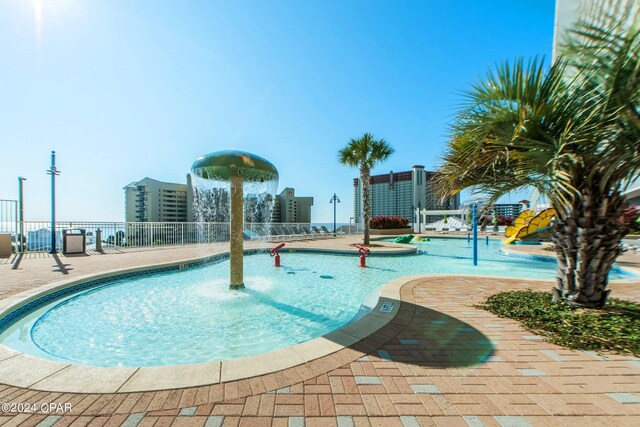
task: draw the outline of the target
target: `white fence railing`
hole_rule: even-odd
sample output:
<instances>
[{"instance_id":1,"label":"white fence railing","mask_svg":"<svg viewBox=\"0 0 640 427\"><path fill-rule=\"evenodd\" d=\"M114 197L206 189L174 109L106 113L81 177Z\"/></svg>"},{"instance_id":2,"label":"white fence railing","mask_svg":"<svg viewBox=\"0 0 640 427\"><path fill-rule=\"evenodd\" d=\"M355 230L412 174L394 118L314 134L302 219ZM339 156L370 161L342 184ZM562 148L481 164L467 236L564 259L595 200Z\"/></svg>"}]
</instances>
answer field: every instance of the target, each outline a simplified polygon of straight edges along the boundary
<instances>
[{"instance_id":1,"label":"white fence railing","mask_svg":"<svg viewBox=\"0 0 640 427\"><path fill-rule=\"evenodd\" d=\"M62 249L63 230L81 229L86 231L87 250L96 250L98 237L102 247L133 248L198 244L224 243L229 241L229 223L160 222L98 222L76 221L57 221L55 235L57 249ZM246 240L289 240L334 237L333 224L323 223L245 223L243 232ZM52 238L51 223L44 221L24 221L22 228L24 232L23 240L24 244L23 252L41 252L50 250ZM363 230L362 224L336 223L336 235L353 234L361 234ZM20 228L13 226L10 230L14 244L14 252L19 252Z\"/></svg>"},{"instance_id":2,"label":"white fence railing","mask_svg":"<svg viewBox=\"0 0 640 427\"><path fill-rule=\"evenodd\" d=\"M14 200L10 200L0 199L0 233L16 233L18 229L18 202Z\"/></svg>"}]
</instances>

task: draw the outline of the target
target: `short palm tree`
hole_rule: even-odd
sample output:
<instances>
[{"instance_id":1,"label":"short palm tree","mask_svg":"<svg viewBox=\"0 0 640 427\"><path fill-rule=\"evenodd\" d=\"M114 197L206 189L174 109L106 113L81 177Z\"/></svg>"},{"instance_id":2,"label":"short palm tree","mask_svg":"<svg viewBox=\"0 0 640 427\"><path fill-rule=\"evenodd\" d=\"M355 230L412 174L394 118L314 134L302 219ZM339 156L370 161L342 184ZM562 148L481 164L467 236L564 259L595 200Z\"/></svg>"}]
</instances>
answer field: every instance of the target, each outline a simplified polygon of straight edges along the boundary
<instances>
[{"instance_id":1,"label":"short palm tree","mask_svg":"<svg viewBox=\"0 0 640 427\"><path fill-rule=\"evenodd\" d=\"M371 215L370 192L370 179L371 171L376 164L387 159L395 150L383 139L376 140L371 133L366 133L358 139L353 139L344 147L338 153L339 162L346 165L359 168L362 196L362 218L364 225L364 245L369 245L370 239L370 223Z\"/></svg>"},{"instance_id":2,"label":"short palm tree","mask_svg":"<svg viewBox=\"0 0 640 427\"><path fill-rule=\"evenodd\" d=\"M467 93L467 100L452 125L452 136L437 178L444 197L468 187L490 194L494 200L510 191L532 186L546 196L557 213L552 232L558 264L554 299L565 299L574 306L601 307L607 299L608 275L616 258L623 250L621 240L629 231L638 212L631 212L622 194L629 181L637 177L640 165L640 13L633 12L633 0L612 2L603 1L576 24L568 36L562 54L548 70L537 59L501 64Z\"/></svg>"}]
</instances>

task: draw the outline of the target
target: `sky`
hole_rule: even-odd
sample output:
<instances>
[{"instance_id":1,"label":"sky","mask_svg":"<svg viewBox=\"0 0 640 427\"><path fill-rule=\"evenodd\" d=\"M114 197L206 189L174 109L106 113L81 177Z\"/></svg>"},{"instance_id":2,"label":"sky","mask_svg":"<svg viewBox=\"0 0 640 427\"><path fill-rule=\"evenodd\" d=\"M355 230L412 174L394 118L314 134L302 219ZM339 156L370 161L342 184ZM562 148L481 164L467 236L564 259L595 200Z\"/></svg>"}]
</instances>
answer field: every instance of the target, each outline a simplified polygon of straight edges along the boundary
<instances>
[{"instance_id":1,"label":"sky","mask_svg":"<svg viewBox=\"0 0 640 427\"><path fill-rule=\"evenodd\" d=\"M17 199L17 176L24 176L25 220L48 220L50 203L48 170L51 149L57 152L57 219L76 221L124 221L124 186L145 177L184 184L192 162L202 154L224 149L246 150L270 160L280 171L280 188L294 187L298 196L314 196L313 222L332 222L334 207L328 202L335 192L341 200L337 210L338 222L348 222L353 213L353 179L359 172L337 163L337 150L367 131L391 143L396 152L373 170L374 174L408 170L416 163L434 171L448 140L448 127L461 104L465 90L499 62L520 57L542 56L551 61L555 1L471 0L425 1L269 0L253 1L85 0L0 0L0 199ZM520 193L503 199L517 203Z\"/></svg>"}]
</instances>

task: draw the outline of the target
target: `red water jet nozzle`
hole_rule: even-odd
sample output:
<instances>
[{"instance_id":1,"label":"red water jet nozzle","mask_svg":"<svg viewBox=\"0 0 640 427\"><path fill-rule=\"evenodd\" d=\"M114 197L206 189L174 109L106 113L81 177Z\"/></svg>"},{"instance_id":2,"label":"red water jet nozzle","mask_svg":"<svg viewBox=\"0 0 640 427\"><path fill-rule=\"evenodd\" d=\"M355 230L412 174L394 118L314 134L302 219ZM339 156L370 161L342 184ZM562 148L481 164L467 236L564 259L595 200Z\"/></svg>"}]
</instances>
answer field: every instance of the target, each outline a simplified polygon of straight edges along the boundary
<instances>
[{"instance_id":1,"label":"red water jet nozzle","mask_svg":"<svg viewBox=\"0 0 640 427\"><path fill-rule=\"evenodd\" d=\"M360 255L370 256L370 249L366 247L360 245L356 245L356 247L359 251Z\"/></svg>"},{"instance_id":2,"label":"red water jet nozzle","mask_svg":"<svg viewBox=\"0 0 640 427\"><path fill-rule=\"evenodd\" d=\"M279 250L285 246L285 243L281 243L270 251L270 255L273 257L275 257L275 267L280 267L280 256L278 252Z\"/></svg>"},{"instance_id":3,"label":"red water jet nozzle","mask_svg":"<svg viewBox=\"0 0 640 427\"><path fill-rule=\"evenodd\" d=\"M270 255L273 256L277 255L279 250L285 246L285 243L281 243L270 251Z\"/></svg>"},{"instance_id":4,"label":"red water jet nozzle","mask_svg":"<svg viewBox=\"0 0 640 427\"><path fill-rule=\"evenodd\" d=\"M366 267L366 257L370 255L370 249L366 247L360 245L356 245L357 250L358 249L360 256L360 267Z\"/></svg>"}]
</instances>

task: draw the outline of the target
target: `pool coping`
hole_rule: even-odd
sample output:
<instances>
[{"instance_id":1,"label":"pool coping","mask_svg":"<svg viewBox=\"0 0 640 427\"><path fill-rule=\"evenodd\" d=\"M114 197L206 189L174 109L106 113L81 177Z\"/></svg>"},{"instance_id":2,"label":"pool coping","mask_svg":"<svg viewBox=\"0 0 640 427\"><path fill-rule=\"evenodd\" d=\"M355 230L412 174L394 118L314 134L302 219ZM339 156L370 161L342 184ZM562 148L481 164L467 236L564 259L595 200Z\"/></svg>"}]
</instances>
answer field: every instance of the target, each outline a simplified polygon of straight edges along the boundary
<instances>
[{"instance_id":1,"label":"pool coping","mask_svg":"<svg viewBox=\"0 0 640 427\"><path fill-rule=\"evenodd\" d=\"M0 345L0 376L2 383L32 390L77 393L122 393L176 389L226 383L274 373L319 359L351 346L366 338L386 325L395 318L402 304L400 289L412 281L446 276L451 277L505 279L501 276L458 274L447 274L422 274L399 277L382 285L375 307L365 315L321 337L281 349L248 357L194 364L151 367L100 367L58 362L37 357ZM0 317L44 295L85 282L117 275L185 264L228 255L224 252L219 254L157 264L108 271L97 274L86 275L70 280L55 282L13 295L0 301ZM338 253L330 250L306 248L294 251L309 252ZM637 282L638 279L613 280L612 283ZM532 279L531 280L554 283L554 279ZM389 312L380 311L385 304L392 307ZM410 254L416 251L402 251L397 254ZM357 253L348 250L339 253Z\"/></svg>"}]
</instances>

